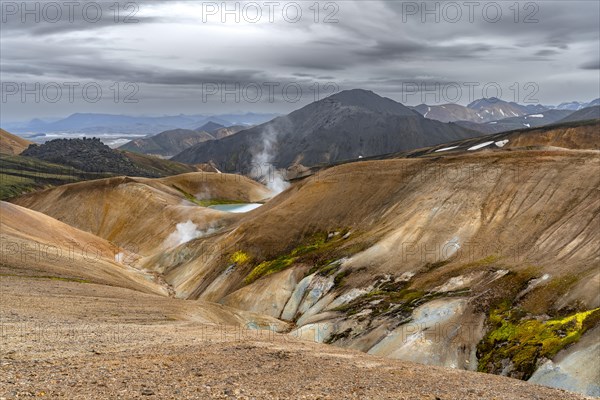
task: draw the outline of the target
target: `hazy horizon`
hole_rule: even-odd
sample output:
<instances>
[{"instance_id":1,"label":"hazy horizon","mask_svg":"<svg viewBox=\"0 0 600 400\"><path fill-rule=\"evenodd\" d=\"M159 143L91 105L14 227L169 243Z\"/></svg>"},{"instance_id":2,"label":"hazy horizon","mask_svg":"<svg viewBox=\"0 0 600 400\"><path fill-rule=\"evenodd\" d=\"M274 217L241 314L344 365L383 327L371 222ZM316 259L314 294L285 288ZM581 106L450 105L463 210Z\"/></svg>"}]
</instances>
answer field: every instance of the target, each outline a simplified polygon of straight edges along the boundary
<instances>
[{"instance_id":1,"label":"hazy horizon","mask_svg":"<svg viewBox=\"0 0 600 400\"><path fill-rule=\"evenodd\" d=\"M139 118L155 118L181 116L202 116L207 118L216 117L223 115L244 115L248 114L267 115L272 114L277 116L286 114L307 105L303 104L285 112L270 112L266 109L264 112L260 111L232 110L223 109L218 112L212 113L164 113L160 114L144 113L139 113L133 112L129 113L107 112L96 112L90 111L86 112L82 112L75 110L63 115L41 116L33 116L30 118L11 120L2 118L2 122L11 124L26 123L35 120L40 120L46 122L52 122L67 118L76 114L101 114ZM557 106L564 103L578 102L581 103L588 103L599 98L577 99L566 100L559 103L552 104L534 103L520 103L523 104L539 104L547 106ZM428 103L431 105L443 105L448 103ZM401 103L411 107L419 104L413 104ZM399 102L398 100L391 97L385 96L394 100ZM510 102L513 100L499 99L505 101ZM468 104L455 103L466 106Z\"/></svg>"}]
</instances>

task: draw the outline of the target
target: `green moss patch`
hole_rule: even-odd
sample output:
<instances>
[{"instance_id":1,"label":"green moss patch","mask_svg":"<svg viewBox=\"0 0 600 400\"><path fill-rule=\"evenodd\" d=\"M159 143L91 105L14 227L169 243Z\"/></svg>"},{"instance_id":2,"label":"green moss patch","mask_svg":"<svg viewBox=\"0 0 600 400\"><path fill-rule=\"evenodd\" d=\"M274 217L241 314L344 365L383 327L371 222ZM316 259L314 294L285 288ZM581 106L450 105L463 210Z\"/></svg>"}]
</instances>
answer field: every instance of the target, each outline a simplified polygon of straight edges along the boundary
<instances>
[{"instance_id":1,"label":"green moss patch","mask_svg":"<svg viewBox=\"0 0 600 400\"><path fill-rule=\"evenodd\" d=\"M287 256L280 256L274 260L268 261L264 261L257 265L250 273L245 279L245 283L248 284L252 283L261 277L269 275L283 270L293 264L297 259L297 257L290 256L286 255Z\"/></svg>"},{"instance_id":2,"label":"green moss patch","mask_svg":"<svg viewBox=\"0 0 600 400\"><path fill-rule=\"evenodd\" d=\"M334 278L334 288L337 287L341 286L344 280L350 273L349 269L345 271L339 272Z\"/></svg>"},{"instance_id":3,"label":"green moss patch","mask_svg":"<svg viewBox=\"0 0 600 400\"><path fill-rule=\"evenodd\" d=\"M179 187L175 185L172 185L172 187L181 193L186 199L187 200L198 205L201 205L200 200L199 200L194 196L188 192Z\"/></svg>"},{"instance_id":4,"label":"green moss patch","mask_svg":"<svg viewBox=\"0 0 600 400\"><path fill-rule=\"evenodd\" d=\"M341 260L326 260L314 266L310 269L306 275L311 275L315 273L320 276L328 277L336 273L341 267Z\"/></svg>"},{"instance_id":5,"label":"green moss patch","mask_svg":"<svg viewBox=\"0 0 600 400\"><path fill-rule=\"evenodd\" d=\"M311 274L316 272L323 276L329 276L337 272L340 267L341 263L337 263L335 258L336 250L344 241L343 236L344 230L340 230L337 234L331 237L326 233L317 233L287 253L262 262L255 266L245 279L245 283L249 284L264 276L283 270L295 263L313 264L315 266L308 272ZM341 277L339 283L343 277Z\"/></svg>"},{"instance_id":6,"label":"green moss patch","mask_svg":"<svg viewBox=\"0 0 600 400\"><path fill-rule=\"evenodd\" d=\"M555 318L544 321L537 319L524 317L524 312L517 308L511 308L510 303L505 303L491 310L489 316L490 330L478 346L477 353L479 360L478 368L480 372L501 373L507 366L511 364L510 376L524 380L529 379L538 366L539 361L552 358L557 353L569 345L578 341L583 333L595 325L600 318L600 308L581 312L560 318Z\"/></svg>"}]
</instances>

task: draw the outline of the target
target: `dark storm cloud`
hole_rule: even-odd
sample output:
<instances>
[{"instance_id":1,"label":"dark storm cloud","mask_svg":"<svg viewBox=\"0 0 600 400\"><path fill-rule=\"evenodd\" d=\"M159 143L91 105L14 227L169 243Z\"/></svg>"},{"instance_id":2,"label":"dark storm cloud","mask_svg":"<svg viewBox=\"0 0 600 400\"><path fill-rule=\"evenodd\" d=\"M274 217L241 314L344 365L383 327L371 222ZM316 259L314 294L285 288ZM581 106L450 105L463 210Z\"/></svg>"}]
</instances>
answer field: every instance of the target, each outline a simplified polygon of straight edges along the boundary
<instances>
[{"instance_id":1,"label":"dark storm cloud","mask_svg":"<svg viewBox=\"0 0 600 400\"><path fill-rule=\"evenodd\" d=\"M541 57L546 57L560 54L560 52L556 50L548 49L544 49L538 51L533 55Z\"/></svg>"},{"instance_id":2,"label":"dark storm cloud","mask_svg":"<svg viewBox=\"0 0 600 400\"><path fill-rule=\"evenodd\" d=\"M406 59L423 50L423 44L406 40L401 41L397 41L389 39L377 41L374 45L365 48L356 50L356 54L372 58L376 62L382 59L400 59L398 60Z\"/></svg>"},{"instance_id":3,"label":"dark storm cloud","mask_svg":"<svg viewBox=\"0 0 600 400\"><path fill-rule=\"evenodd\" d=\"M472 58L477 58L483 54L493 50L494 46L482 43L475 44L461 45L441 46L424 42L420 43L416 42L396 42L388 40L378 42L374 45L365 49L356 50L356 54L369 57L375 62L382 60L401 60L416 59L420 58L425 59L435 59L442 60Z\"/></svg>"},{"instance_id":4,"label":"dark storm cloud","mask_svg":"<svg viewBox=\"0 0 600 400\"><path fill-rule=\"evenodd\" d=\"M278 62L279 66L294 68L300 68L309 70L332 71L338 71L346 69L349 65L348 61L331 57L313 57L295 54L291 54L285 61Z\"/></svg>"}]
</instances>

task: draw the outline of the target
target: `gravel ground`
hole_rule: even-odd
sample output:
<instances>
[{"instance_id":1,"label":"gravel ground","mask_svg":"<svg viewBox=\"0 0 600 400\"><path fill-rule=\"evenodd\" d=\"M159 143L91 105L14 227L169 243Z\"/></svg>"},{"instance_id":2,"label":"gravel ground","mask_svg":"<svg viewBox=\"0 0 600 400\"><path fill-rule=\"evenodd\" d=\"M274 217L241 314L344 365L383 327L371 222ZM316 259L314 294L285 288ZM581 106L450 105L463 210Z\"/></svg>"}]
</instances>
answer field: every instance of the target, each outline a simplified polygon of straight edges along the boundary
<instances>
[{"instance_id":1,"label":"gravel ground","mask_svg":"<svg viewBox=\"0 0 600 400\"><path fill-rule=\"evenodd\" d=\"M0 316L2 324L0 371L0 399L35 397L79 399L208 399L461 399L581 399L586 397L497 376L421 365L376 357L357 352L295 339L288 335L244 329L233 325L206 323L204 303L164 298L127 289L84 283L2 276L0 280L1 296ZM223 310L223 321L231 321L228 311ZM211 309L213 321L217 312Z\"/></svg>"}]
</instances>

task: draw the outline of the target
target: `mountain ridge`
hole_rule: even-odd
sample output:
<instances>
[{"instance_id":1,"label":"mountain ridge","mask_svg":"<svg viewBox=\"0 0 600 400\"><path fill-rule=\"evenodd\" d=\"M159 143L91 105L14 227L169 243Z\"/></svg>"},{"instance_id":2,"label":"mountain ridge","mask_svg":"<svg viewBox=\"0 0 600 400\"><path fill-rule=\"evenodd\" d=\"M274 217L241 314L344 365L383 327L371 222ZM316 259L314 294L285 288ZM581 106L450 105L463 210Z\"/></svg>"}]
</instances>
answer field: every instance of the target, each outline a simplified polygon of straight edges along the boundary
<instances>
[{"instance_id":1,"label":"mountain ridge","mask_svg":"<svg viewBox=\"0 0 600 400\"><path fill-rule=\"evenodd\" d=\"M164 157L169 157L179 153L184 150L196 144L206 141L216 139L208 132L203 130L173 129L148 137L133 140L119 147L118 150L125 150L139 153L163 156ZM213 123L216 130L220 129L221 125Z\"/></svg>"},{"instance_id":2,"label":"mountain ridge","mask_svg":"<svg viewBox=\"0 0 600 400\"><path fill-rule=\"evenodd\" d=\"M253 125L271 120L280 114L266 113L223 114L209 116L200 114L190 115L185 114L161 116L135 116L120 114L96 113L74 113L63 118L47 121L36 118L28 122L14 123L7 123L5 128L17 133L37 133L50 132L85 133L89 134L100 133L141 134L157 134L166 130L179 129L195 129L211 121L224 125Z\"/></svg>"},{"instance_id":3,"label":"mountain ridge","mask_svg":"<svg viewBox=\"0 0 600 400\"><path fill-rule=\"evenodd\" d=\"M242 171L247 174L254 168L264 168L268 163L282 169L298 164L310 166L320 163L359 158L396 150L406 150L460 138L474 137L481 134L453 124L447 124L427 119L405 106L390 99L379 96L373 92L360 89L355 89L337 93L324 99L309 104L284 116L276 118L266 123L240 132L220 140L197 144L172 158L177 161L191 163L207 162L212 161L227 171Z\"/></svg>"}]
</instances>

